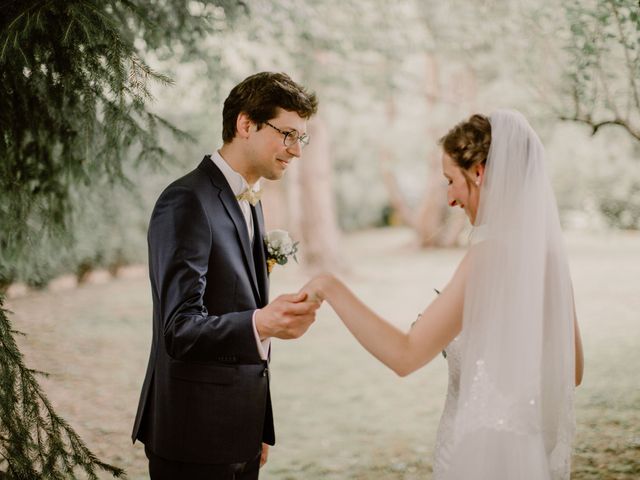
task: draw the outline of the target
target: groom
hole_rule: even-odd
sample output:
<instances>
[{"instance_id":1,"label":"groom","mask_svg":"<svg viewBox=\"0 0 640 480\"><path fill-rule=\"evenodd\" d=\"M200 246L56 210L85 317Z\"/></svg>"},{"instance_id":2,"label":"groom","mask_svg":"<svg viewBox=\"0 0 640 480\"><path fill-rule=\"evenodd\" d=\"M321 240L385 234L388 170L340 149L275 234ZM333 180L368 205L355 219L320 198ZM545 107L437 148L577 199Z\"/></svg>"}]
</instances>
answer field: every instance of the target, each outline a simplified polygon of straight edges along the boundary
<instances>
[{"instance_id":1,"label":"groom","mask_svg":"<svg viewBox=\"0 0 640 480\"><path fill-rule=\"evenodd\" d=\"M281 73L264 72L250 76L231 90L223 109L223 145L219 151L205 157L196 169L169 185L161 194L152 213L148 234L150 275L153 303L153 332L151 352L134 426L132 437L144 443L152 479L257 480L259 467L266 461L268 446L275 443L269 383L270 338L292 339L301 337L315 319L318 302L306 301L306 294L287 294L268 302L269 283L264 242L264 222L260 201L259 179L280 180L292 159L300 157L302 147L307 143L306 122L317 110L317 97Z\"/></svg>"}]
</instances>

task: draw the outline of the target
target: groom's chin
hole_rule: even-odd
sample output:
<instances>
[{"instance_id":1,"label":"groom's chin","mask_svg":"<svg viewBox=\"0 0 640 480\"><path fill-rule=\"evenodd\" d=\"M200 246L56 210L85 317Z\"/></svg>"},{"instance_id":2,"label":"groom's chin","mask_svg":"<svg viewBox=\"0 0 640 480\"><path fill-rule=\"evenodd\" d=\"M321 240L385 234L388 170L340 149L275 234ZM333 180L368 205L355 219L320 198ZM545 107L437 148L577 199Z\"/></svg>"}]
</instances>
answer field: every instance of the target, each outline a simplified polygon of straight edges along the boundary
<instances>
[{"instance_id":1,"label":"groom's chin","mask_svg":"<svg viewBox=\"0 0 640 480\"><path fill-rule=\"evenodd\" d=\"M280 170L282 171L269 172L269 176L263 176L268 180L273 180L271 181L279 180L284 176L285 172L285 170Z\"/></svg>"}]
</instances>

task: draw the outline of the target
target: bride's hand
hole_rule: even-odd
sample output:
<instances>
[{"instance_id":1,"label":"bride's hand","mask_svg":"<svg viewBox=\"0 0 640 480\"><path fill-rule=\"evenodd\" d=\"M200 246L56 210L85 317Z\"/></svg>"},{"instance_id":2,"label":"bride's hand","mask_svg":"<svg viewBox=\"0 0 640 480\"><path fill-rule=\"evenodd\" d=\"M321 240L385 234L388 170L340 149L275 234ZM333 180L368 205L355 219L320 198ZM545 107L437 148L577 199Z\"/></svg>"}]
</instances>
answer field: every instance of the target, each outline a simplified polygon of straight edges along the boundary
<instances>
[{"instance_id":1,"label":"bride's hand","mask_svg":"<svg viewBox=\"0 0 640 480\"><path fill-rule=\"evenodd\" d=\"M321 274L314 277L302 287L299 293L303 292L307 293L307 300L321 304L326 299L327 286L333 281L334 277L330 274Z\"/></svg>"}]
</instances>

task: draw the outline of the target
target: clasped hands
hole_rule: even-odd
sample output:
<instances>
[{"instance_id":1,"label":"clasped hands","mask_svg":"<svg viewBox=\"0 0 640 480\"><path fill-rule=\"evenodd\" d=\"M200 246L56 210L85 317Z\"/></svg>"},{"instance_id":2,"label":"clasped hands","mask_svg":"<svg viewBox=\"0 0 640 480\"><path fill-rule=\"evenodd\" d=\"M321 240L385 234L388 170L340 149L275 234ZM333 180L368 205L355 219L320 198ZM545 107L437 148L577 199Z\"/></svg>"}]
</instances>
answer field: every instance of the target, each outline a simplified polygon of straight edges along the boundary
<instances>
[{"instance_id":1,"label":"clasped hands","mask_svg":"<svg viewBox=\"0 0 640 480\"><path fill-rule=\"evenodd\" d=\"M282 294L263 308L258 310L255 317L256 328L261 339L271 337L283 339L293 339L301 337L315 320L317 311L325 297L322 289L330 275L319 275L310 280L297 294Z\"/></svg>"}]
</instances>

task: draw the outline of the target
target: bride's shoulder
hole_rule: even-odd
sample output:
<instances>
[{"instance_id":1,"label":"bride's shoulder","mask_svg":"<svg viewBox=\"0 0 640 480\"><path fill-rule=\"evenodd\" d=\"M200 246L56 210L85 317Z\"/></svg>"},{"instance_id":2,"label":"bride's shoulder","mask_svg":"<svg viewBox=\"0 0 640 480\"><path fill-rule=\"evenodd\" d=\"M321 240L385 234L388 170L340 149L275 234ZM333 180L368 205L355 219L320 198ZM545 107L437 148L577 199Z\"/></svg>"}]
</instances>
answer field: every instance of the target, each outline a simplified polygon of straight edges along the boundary
<instances>
[{"instance_id":1,"label":"bride's shoulder","mask_svg":"<svg viewBox=\"0 0 640 480\"><path fill-rule=\"evenodd\" d=\"M467 251L459 263L449 283L451 285L460 285L464 287L475 257L477 256L477 252L474 250L475 246L467 250Z\"/></svg>"}]
</instances>

